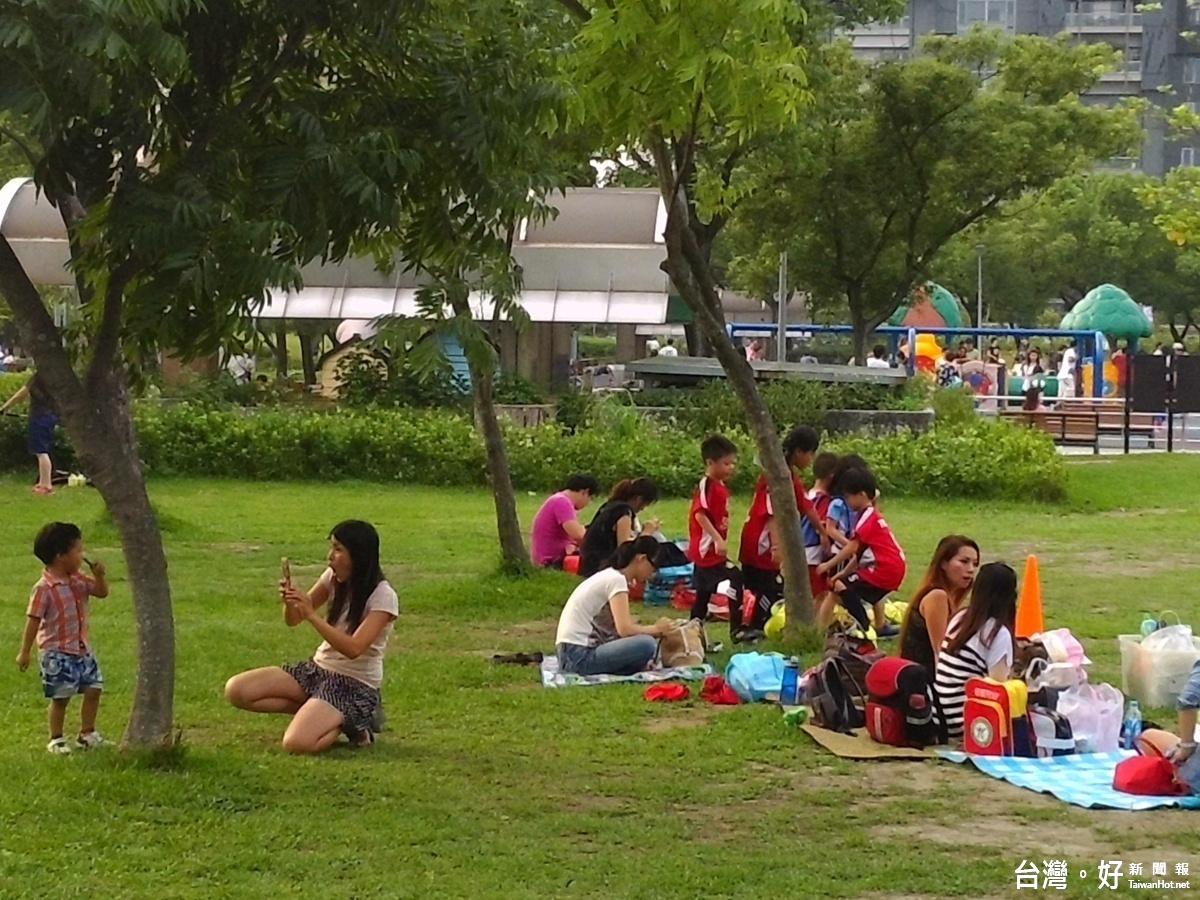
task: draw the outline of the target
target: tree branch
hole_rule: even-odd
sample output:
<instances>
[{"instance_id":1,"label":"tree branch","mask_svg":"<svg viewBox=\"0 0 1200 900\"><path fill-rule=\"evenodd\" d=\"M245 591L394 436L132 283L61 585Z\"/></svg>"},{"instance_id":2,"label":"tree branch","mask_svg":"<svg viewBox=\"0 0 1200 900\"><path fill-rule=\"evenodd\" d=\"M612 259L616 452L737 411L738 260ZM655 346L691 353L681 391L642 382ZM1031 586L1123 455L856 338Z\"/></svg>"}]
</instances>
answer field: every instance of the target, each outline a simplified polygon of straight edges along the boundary
<instances>
[{"instance_id":1,"label":"tree branch","mask_svg":"<svg viewBox=\"0 0 1200 900\"><path fill-rule=\"evenodd\" d=\"M557 0L555 1L574 17L582 22L588 22L591 18L591 12L578 0Z\"/></svg>"},{"instance_id":2,"label":"tree branch","mask_svg":"<svg viewBox=\"0 0 1200 900\"><path fill-rule=\"evenodd\" d=\"M0 125L0 136L6 137L15 144L28 161L32 167L36 167L37 163L37 159L30 145L25 141L23 137L6 126Z\"/></svg>"},{"instance_id":3,"label":"tree branch","mask_svg":"<svg viewBox=\"0 0 1200 900\"><path fill-rule=\"evenodd\" d=\"M32 353L39 370L43 370L54 397L80 395L80 384L72 369L59 332L40 294L28 276L7 239L0 235L0 292L8 302L16 320L26 349Z\"/></svg>"}]
</instances>

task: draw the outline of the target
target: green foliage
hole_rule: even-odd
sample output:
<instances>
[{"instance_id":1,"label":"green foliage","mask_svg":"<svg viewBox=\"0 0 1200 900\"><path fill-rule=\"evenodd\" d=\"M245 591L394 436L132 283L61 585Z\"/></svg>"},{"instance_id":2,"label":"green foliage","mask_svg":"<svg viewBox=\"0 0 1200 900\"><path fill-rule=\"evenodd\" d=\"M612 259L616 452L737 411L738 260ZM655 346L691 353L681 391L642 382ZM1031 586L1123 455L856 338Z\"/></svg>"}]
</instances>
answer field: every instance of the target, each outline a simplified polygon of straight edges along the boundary
<instances>
[{"instance_id":1,"label":"green foliage","mask_svg":"<svg viewBox=\"0 0 1200 900\"><path fill-rule=\"evenodd\" d=\"M509 372L502 372L495 380L493 386L493 398L496 403L507 404L541 404L546 402L545 395L539 387L531 381L515 373Z\"/></svg>"},{"instance_id":2,"label":"green foliage","mask_svg":"<svg viewBox=\"0 0 1200 900\"><path fill-rule=\"evenodd\" d=\"M940 425L962 426L977 418L973 393L969 387L961 386L941 388L934 387L929 396L930 406L934 410L936 422Z\"/></svg>"},{"instance_id":3,"label":"green foliage","mask_svg":"<svg viewBox=\"0 0 1200 900\"><path fill-rule=\"evenodd\" d=\"M949 240L972 223L995 215L1001 203L1038 189L1117 152L1137 138L1136 121L1130 111L1080 103L1078 93L1092 85L1115 55L1107 45L1021 35L1010 39L992 33L974 32L966 36L930 38L923 53L908 60L869 64L853 58L845 42L826 47L822 70L828 74L810 114L755 156L755 167L772 187L741 205L728 238L735 244L729 272L733 288L764 283L777 264L779 251L789 251L791 284L809 290L815 309L846 300L859 338L893 312Z\"/></svg>"},{"instance_id":4,"label":"green foliage","mask_svg":"<svg viewBox=\"0 0 1200 900\"><path fill-rule=\"evenodd\" d=\"M761 385L760 392L773 419L782 430L801 424L822 428L826 411L845 409L921 409L925 404L924 390L900 389L870 384L827 384L811 381L780 379ZM635 396L638 406L669 407L671 421L689 434L700 436L710 433L734 430L749 430L743 410L727 380L714 380L698 388L640 392Z\"/></svg>"},{"instance_id":5,"label":"green foliage","mask_svg":"<svg viewBox=\"0 0 1200 900\"><path fill-rule=\"evenodd\" d=\"M693 0L685 5L671 0L616 0L595 7L576 35L571 52L564 57L564 77L572 92L571 119L573 123L594 123L603 129L607 149L640 146L653 134L659 139L678 139L687 144L723 136L741 142L759 130L794 120L809 98L803 66L807 53L792 41L789 30L802 24L803 8L787 0ZM722 206L726 199L716 195L709 197L709 208Z\"/></svg>"},{"instance_id":6,"label":"green foliage","mask_svg":"<svg viewBox=\"0 0 1200 900\"><path fill-rule=\"evenodd\" d=\"M1195 311L1200 290L1200 252L1192 245L1176 246L1155 222L1155 212L1145 204L1162 182L1137 174L1107 174L1094 172L1062 179L1045 191L1004 205L1001 216L984 227L971 229L952 240L934 266L935 274L963 296L974 297L978 274L976 245L983 242L983 285L985 302L992 320L1034 325L1048 298L1059 297L1070 307L1102 282L1114 283L1173 320Z\"/></svg>"},{"instance_id":7,"label":"green foliage","mask_svg":"<svg viewBox=\"0 0 1200 900\"><path fill-rule=\"evenodd\" d=\"M166 408L142 402L134 414L144 466L153 474L232 477L258 480L303 481L363 480L441 486L486 484L486 462L482 443L467 415L435 410L344 410L333 412L274 409L253 412L205 408L181 402ZM1061 499L1066 480L1062 463L1045 434L971 417L964 421L944 420L929 434L835 438L822 445L836 452L862 452L893 493L908 496ZM570 471L589 471L607 486L626 476L647 475L655 479L666 496L689 496L702 469L698 447L705 430L697 421L686 430L617 403L602 403L593 410L587 426L566 434L558 423L527 429L503 423L514 485L518 490L552 491ZM30 470L22 419L6 417L0 420L0 468ZM749 492L757 476L753 442L736 422L719 427L741 448L741 458L731 486L737 492Z\"/></svg>"},{"instance_id":8,"label":"green foliage","mask_svg":"<svg viewBox=\"0 0 1200 900\"><path fill-rule=\"evenodd\" d=\"M578 350L580 358L589 359L609 359L615 357L617 345L615 336L580 334L578 338Z\"/></svg>"},{"instance_id":9,"label":"green foliage","mask_svg":"<svg viewBox=\"0 0 1200 900\"><path fill-rule=\"evenodd\" d=\"M340 381L338 396L339 405L350 408L381 407L412 407L416 408L463 407L467 402L466 387L459 382L445 357L440 351L433 356L433 365L424 370L418 371L411 354L397 359L385 353L365 349L360 352L347 354L338 364L337 370Z\"/></svg>"},{"instance_id":10,"label":"green foliage","mask_svg":"<svg viewBox=\"0 0 1200 900\"><path fill-rule=\"evenodd\" d=\"M905 496L952 498L1013 499L1036 501L1061 501L1066 497L1067 469L1062 457L1058 455L1049 436L1032 429L1016 427L1001 421L988 421L976 417L970 422L942 425L920 435L906 433L875 439L858 437L838 440L839 451L862 453L880 480L884 493Z\"/></svg>"},{"instance_id":11,"label":"green foliage","mask_svg":"<svg viewBox=\"0 0 1200 900\"><path fill-rule=\"evenodd\" d=\"M140 404L134 416L144 468L153 473L234 477L279 481L353 479L447 485L475 485L484 483L484 454L469 417L438 411L348 411L326 412L264 411L251 414L193 407L185 403L165 408Z\"/></svg>"}]
</instances>

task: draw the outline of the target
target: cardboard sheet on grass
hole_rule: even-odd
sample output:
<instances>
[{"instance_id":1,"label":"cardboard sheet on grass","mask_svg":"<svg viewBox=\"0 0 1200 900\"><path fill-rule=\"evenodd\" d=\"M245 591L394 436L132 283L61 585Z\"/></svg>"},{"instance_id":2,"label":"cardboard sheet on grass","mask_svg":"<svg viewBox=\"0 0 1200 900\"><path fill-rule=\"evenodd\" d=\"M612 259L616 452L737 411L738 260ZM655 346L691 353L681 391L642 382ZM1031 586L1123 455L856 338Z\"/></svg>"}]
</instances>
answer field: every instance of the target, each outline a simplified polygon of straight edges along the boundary
<instances>
[{"instance_id":1,"label":"cardboard sheet on grass","mask_svg":"<svg viewBox=\"0 0 1200 900\"><path fill-rule=\"evenodd\" d=\"M870 737L865 728L860 728L848 735L816 726L810 722L802 725L801 729L823 747L839 757L853 759L921 759L936 758L932 748L922 749L895 747L875 742Z\"/></svg>"},{"instance_id":2,"label":"cardboard sheet on grass","mask_svg":"<svg viewBox=\"0 0 1200 900\"><path fill-rule=\"evenodd\" d=\"M585 676L573 673L560 673L557 656L546 656L540 666L541 679L544 687L553 688L576 686L585 686L626 682L645 683L653 683L679 679L692 681L700 680L714 673L712 666L706 663L700 666L665 668L643 671L629 676L607 675Z\"/></svg>"},{"instance_id":3,"label":"cardboard sheet on grass","mask_svg":"<svg viewBox=\"0 0 1200 900\"><path fill-rule=\"evenodd\" d=\"M1114 769L1122 759L1135 755L1134 751L1121 750L1104 753L1076 754L1058 757L1036 758L976 756L957 751L941 749L936 752L943 758L956 763L970 762L983 773L1040 793L1048 793L1068 803L1086 808L1108 808L1134 811L1176 806L1191 809L1200 809L1200 796L1141 796L1122 793L1112 788Z\"/></svg>"}]
</instances>

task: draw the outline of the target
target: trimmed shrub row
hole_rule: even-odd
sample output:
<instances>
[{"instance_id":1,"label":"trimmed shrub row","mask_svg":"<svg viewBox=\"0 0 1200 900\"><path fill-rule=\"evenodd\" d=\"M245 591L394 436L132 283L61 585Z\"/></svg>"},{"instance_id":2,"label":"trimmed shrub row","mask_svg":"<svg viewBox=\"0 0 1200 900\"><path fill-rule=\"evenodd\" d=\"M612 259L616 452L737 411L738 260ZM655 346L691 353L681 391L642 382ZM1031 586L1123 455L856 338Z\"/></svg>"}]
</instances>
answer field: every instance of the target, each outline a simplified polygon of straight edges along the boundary
<instances>
[{"instance_id":1,"label":"trimmed shrub row","mask_svg":"<svg viewBox=\"0 0 1200 900\"><path fill-rule=\"evenodd\" d=\"M134 416L145 470L152 474L228 477L279 481L357 479L442 486L487 484L483 445L466 415L436 410L238 411L208 409L181 404L168 407L139 403ZM1004 423L975 419L939 425L926 434L840 437L827 441L824 450L862 453L871 463L889 495L1057 500L1064 496L1065 467L1048 436ZM567 434L554 423L528 429L505 425L513 482L518 490L549 491L571 472L590 471L606 486L627 475L649 475L667 496L689 496L701 467L696 436L669 425L649 421L630 409L609 407L588 426ZM6 418L0 424L0 465L11 470L32 467L25 447L22 419ZM726 432L742 449L742 460L730 488L748 492L757 476L753 444L745 431L731 429Z\"/></svg>"}]
</instances>

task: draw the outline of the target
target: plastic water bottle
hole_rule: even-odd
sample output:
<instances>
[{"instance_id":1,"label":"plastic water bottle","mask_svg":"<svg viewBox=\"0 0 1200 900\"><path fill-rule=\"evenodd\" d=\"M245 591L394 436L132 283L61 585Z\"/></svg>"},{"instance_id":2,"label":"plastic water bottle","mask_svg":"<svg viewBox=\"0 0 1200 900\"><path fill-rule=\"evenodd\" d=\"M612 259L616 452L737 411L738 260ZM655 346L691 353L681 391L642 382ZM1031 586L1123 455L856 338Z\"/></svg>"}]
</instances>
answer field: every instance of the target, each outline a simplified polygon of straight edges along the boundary
<instances>
[{"instance_id":1,"label":"plastic water bottle","mask_svg":"<svg viewBox=\"0 0 1200 900\"><path fill-rule=\"evenodd\" d=\"M790 657L785 660L780 695L780 701L783 706L794 706L799 705L799 663L796 657Z\"/></svg>"},{"instance_id":2,"label":"plastic water bottle","mask_svg":"<svg viewBox=\"0 0 1200 900\"><path fill-rule=\"evenodd\" d=\"M1160 628L1158 620L1148 613L1144 613L1144 617L1140 626L1140 632L1143 637L1147 636Z\"/></svg>"},{"instance_id":3,"label":"plastic water bottle","mask_svg":"<svg viewBox=\"0 0 1200 900\"><path fill-rule=\"evenodd\" d=\"M1124 749L1137 749L1137 740L1142 731L1143 723L1142 715L1138 700L1130 700L1127 705L1123 728L1123 740L1122 745Z\"/></svg>"}]
</instances>

